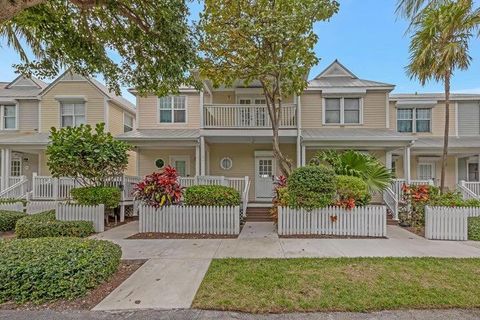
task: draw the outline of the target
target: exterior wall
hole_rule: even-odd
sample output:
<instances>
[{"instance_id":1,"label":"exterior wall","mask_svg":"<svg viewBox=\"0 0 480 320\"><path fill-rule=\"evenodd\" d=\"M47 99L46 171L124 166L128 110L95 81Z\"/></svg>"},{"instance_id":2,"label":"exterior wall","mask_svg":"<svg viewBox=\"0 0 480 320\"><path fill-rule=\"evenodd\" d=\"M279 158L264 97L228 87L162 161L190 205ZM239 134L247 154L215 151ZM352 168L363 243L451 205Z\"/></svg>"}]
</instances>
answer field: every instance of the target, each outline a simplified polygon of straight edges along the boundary
<instances>
[{"instance_id":1,"label":"exterior wall","mask_svg":"<svg viewBox=\"0 0 480 320\"><path fill-rule=\"evenodd\" d=\"M386 110L387 92L383 91L368 91L363 97L363 125L345 125L345 127L372 128L386 128ZM344 127L339 125L322 125L322 94L318 91L305 91L301 97L301 110L302 128L308 128L333 127Z\"/></svg>"},{"instance_id":2,"label":"exterior wall","mask_svg":"<svg viewBox=\"0 0 480 320\"><path fill-rule=\"evenodd\" d=\"M39 153L38 158L39 160L38 175L43 176L47 176L51 175L47 165L47 158L45 152L46 151L43 151Z\"/></svg>"},{"instance_id":3,"label":"exterior wall","mask_svg":"<svg viewBox=\"0 0 480 320\"><path fill-rule=\"evenodd\" d=\"M476 136L480 135L480 107L479 102L458 102L458 132L459 136Z\"/></svg>"},{"instance_id":4,"label":"exterior wall","mask_svg":"<svg viewBox=\"0 0 480 320\"><path fill-rule=\"evenodd\" d=\"M255 151L271 151L272 147L271 144L210 144L210 155L209 159L210 169L209 175L217 176L236 177L242 177L249 176L251 183L249 197L251 200L255 200ZM296 166L296 148L295 144L282 144L281 149L293 162ZM220 160L225 157L228 157L232 159L232 168L229 170L223 170L220 166ZM277 164L277 175L279 175L280 171Z\"/></svg>"},{"instance_id":5,"label":"exterior wall","mask_svg":"<svg viewBox=\"0 0 480 320\"><path fill-rule=\"evenodd\" d=\"M79 80L61 80L54 86L42 97L41 106L41 132L49 132L51 127L60 127L60 102L54 97L59 96L84 96L87 101L85 102L86 108L86 122L91 125L106 121L104 120L105 99L103 94L87 80L77 81Z\"/></svg>"},{"instance_id":6,"label":"exterior wall","mask_svg":"<svg viewBox=\"0 0 480 320\"><path fill-rule=\"evenodd\" d=\"M161 169L156 168L155 164L155 160L160 158L164 160L166 164L170 164L170 156L188 156L190 164L189 168L190 170L190 176L195 176L195 148L185 148L183 149L137 149L138 165L138 175L143 176L151 173L157 171L161 171Z\"/></svg>"},{"instance_id":7,"label":"exterior wall","mask_svg":"<svg viewBox=\"0 0 480 320\"><path fill-rule=\"evenodd\" d=\"M25 100L21 99L23 100L19 100L18 107L18 127L20 131L34 131L39 129L39 100Z\"/></svg>"},{"instance_id":8,"label":"exterior wall","mask_svg":"<svg viewBox=\"0 0 480 320\"><path fill-rule=\"evenodd\" d=\"M159 123L158 101L158 97L153 95L143 97L137 96L137 115L139 119L138 129L159 129L163 128L168 129L174 129L185 128L196 129L200 127L200 93L182 93L181 95L186 95L187 123Z\"/></svg>"},{"instance_id":9,"label":"exterior wall","mask_svg":"<svg viewBox=\"0 0 480 320\"><path fill-rule=\"evenodd\" d=\"M108 105L109 110L108 111L108 126L107 130L109 130L112 135L115 136L123 133L124 131L124 113L123 109L119 107L114 104L109 102Z\"/></svg>"}]
</instances>

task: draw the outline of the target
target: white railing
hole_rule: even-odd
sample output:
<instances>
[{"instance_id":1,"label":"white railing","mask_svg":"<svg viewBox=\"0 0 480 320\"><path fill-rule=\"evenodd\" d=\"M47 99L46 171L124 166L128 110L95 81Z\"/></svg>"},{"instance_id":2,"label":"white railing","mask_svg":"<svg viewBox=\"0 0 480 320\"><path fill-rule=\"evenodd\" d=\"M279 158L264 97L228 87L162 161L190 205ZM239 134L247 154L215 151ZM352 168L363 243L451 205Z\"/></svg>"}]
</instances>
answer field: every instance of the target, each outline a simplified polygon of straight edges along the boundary
<instances>
[{"instance_id":1,"label":"white railing","mask_svg":"<svg viewBox=\"0 0 480 320\"><path fill-rule=\"evenodd\" d=\"M391 184L391 188L394 193L399 201L401 200L403 195L403 191L402 189L404 184L407 184L406 179L393 179ZM409 185L434 185L434 181L432 180L410 180Z\"/></svg>"},{"instance_id":2,"label":"white railing","mask_svg":"<svg viewBox=\"0 0 480 320\"><path fill-rule=\"evenodd\" d=\"M476 217L480 216L480 208L476 207L434 207L426 206L425 211L425 236L427 239L442 240L468 240L468 217Z\"/></svg>"},{"instance_id":3,"label":"white railing","mask_svg":"<svg viewBox=\"0 0 480 320\"><path fill-rule=\"evenodd\" d=\"M480 197L480 182L462 181L464 180L460 181L460 185L464 186L465 188L469 190L475 195L478 197Z\"/></svg>"},{"instance_id":4,"label":"white railing","mask_svg":"<svg viewBox=\"0 0 480 320\"><path fill-rule=\"evenodd\" d=\"M18 177L13 177L16 178L9 181L13 182L16 181L16 182L0 192L0 198L7 199L18 199L23 198L26 196L28 185L28 180L25 176L22 176Z\"/></svg>"},{"instance_id":5,"label":"white railing","mask_svg":"<svg viewBox=\"0 0 480 320\"><path fill-rule=\"evenodd\" d=\"M141 205L139 208L139 233L151 232L168 233L191 234L226 234L235 235L240 233L240 209L238 206L234 207L198 206L168 206L161 208Z\"/></svg>"},{"instance_id":6,"label":"white railing","mask_svg":"<svg viewBox=\"0 0 480 320\"><path fill-rule=\"evenodd\" d=\"M104 206L103 204L96 206L86 206L82 205L70 204L57 203L55 216L57 220L68 221L91 221L93 224L96 232L104 232L104 218L105 220Z\"/></svg>"},{"instance_id":7,"label":"white railing","mask_svg":"<svg viewBox=\"0 0 480 320\"><path fill-rule=\"evenodd\" d=\"M267 106L265 105L205 105L203 119L205 128L272 128ZM280 123L280 127L285 128L295 128L297 124L296 117L296 105L292 104L287 104L282 106L281 112L282 111Z\"/></svg>"},{"instance_id":8,"label":"white railing","mask_svg":"<svg viewBox=\"0 0 480 320\"><path fill-rule=\"evenodd\" d=\"M398 220L399 219L398 215L399 211L399 200L391 188L390 189L389 187L384 190L383 195L383 199L385 203L392 213L393 218L394 220Z\"/></svg>"},{"instance_id":9,"label":"white railing","mask_svg":"<svg viewBox=\"0 0 480 320\"><path fill-rule=\"evenodd\" d=\"M249 192L251 181L250 181L248 176L246 176L245 179L245 186L243 191L241 195L242 197L242 216L245 217L246 217L246 212L248 207L249 193Z\"/></svg>"},{"instance_id":10,"label":"white railing","mask_svg":"<svg viewBox=\"0 0 480 320\"><path fill-rule=\"evenodd\" d=\"M380 237L386 237L386 206L366 206L364 207L357 207L351 210L347 210L339 207L330 207L312 210L298 209L279 207L278 220L278 233L281 235L306 235L310 234L323 235L357 236Z\"/></svg>"},{"instance_id":11,"label":"white railing","mask_svg":"<svg viewBox=\"0 0 480 320\"><path fill-rule=\"evenodd\" d=\"M235 177L213 176L197 176L193 177L179 177L179 182L181 186L187 188L191 186L198 185L221 185L231 187L238 191L242 195L245 190L246 184L249 178L246 176L242 178Z\"/></svg>"},{"instance_id":12,"label":"white railing","mask_svg":"<svg viewBox=\"0 0 480 320\"><path fill-rule=\"evenodd\" d=\"M463 199L467 200L472 199L480 199L480 196L476 194L470 189L466 186L466 182L462 180L458 185L457 183L457 191L461 193Z\"/></svg>"}]
</instances>

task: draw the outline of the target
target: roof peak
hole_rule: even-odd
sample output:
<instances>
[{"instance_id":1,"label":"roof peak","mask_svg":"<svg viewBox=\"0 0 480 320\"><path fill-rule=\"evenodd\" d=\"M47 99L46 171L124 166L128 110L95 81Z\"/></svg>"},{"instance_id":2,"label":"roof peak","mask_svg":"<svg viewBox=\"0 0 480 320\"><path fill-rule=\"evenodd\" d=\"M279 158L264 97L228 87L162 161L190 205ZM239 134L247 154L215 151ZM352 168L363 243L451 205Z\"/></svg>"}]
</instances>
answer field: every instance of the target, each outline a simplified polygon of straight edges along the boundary
<instances>
[{"instance_id":1,"label":"roof peak","mask_svg":"<svg viewBox=\"0 0 480 320\"><path fill-rule=\"evenodd\" d=\"M358 77L341 63L338 59L336 59L328 66L318 75L313 79L319 79L329 77L348 77L353 79L357 79Z\"/></svg>"}]
</instances>

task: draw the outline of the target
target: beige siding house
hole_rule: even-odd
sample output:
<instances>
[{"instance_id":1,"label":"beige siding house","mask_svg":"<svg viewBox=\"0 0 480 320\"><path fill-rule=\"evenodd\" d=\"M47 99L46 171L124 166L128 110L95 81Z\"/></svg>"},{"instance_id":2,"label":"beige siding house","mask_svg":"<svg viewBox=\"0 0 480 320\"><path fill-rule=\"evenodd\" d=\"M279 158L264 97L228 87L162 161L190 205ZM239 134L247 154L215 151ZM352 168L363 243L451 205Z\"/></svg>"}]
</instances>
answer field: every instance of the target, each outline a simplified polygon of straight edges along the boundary
<instances>
[{"instance_id":1,"label":"beige siding house","mask_svg":"<svg viewBox=\"0 0 480 320\"><path fill-rule=\"evenodd\" d=\"M1 168L0 177L8 177L1 180L1 190L5 189L23 177L31 181L34 174L45 176L49 175L45 153L45 149L48 142L49 131L53 127L59 128L65 126L79 125L83 123L93 125L104 122L107 130L116 136L135 129L136 117L136 111L135 106L125 99L110 92L104 85L93 79L88 79L67 71L49 85L34 78L28 79L21 76L9 83L0 83L0 132ZM136 173L136 152L131 152L128 170L130 174Z\"/></svg>"}]
</instances>

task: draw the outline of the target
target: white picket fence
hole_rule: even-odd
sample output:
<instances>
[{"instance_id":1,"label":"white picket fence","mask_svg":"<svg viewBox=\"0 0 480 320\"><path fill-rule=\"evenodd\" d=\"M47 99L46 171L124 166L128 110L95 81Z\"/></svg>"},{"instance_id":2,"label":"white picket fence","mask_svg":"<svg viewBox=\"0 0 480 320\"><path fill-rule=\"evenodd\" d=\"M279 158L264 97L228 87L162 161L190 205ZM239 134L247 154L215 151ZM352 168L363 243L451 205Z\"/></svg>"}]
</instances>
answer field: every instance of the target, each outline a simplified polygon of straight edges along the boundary
<instances>
[{"instance_id":1,"label":"white picket fence","mask_svg":"<svg viewBox=\"0 0 480 320\"><path fill-rule=\"evenodd\" d=\"M1 203L0 206L0 211L12 211L23 212L24 208L23 203L21 202L14 202L12 203Z\"/></svg>"},{"instance_id":2,"label":"white picket fence","mask_svg":"<svg viewBox=\"0 0 480 320\"><path fill-rule=\"evenodd\" d=\"M468 240L468 217L475 217L480 216L480 208L476 207L433 207L427 206L425 209L425 236L427 239L440 240Z\"/></svg>"},{"instance_id":3,"label":"white picket fence","mask_svg":"<svg viewBox=\"0 0 480 320\"><path fill-rule=\"evenodd\" d=\"M140 205L139 210L139 233L149 232L170 233L195 234L229 234L234 235L240 233L240 206L233 207L201 206L169 206L161 208L157 208L150 206Z\"/></svg>"},{"instance_id":4,"label":"white picket fence","mask_svg":"<svg viewBox=\"0 0 480 320\"><path fill-rule=\"evenodd\" d=\"M25 212L28 214L35 214L56 209L56 202L52 201L28 201L25 206L23 202L5 203L0 204L0 210L11 211Z\"/></svg>"},{"instance_id":5,"label":"white picket fence","mask_svg":"<svg viewBox=\"0 0 480 320\"><path fill-rule=\"evenodd\" d=\"M365 206L363 207L357 207L351 210L344 209L339 207L329 207L308 211L304 209L296 209L285 207L279 207L278 220L278 233L281 235L328 235L351 236L382 237L386 237L386 223L387 215L385 206Z\"/></svg>"},{"instance_id":6,"label":"white picket fence","mask_svg":"<svg viewBox=\"0 0 480 320\"><path fill-rule=\"evenodd\" d=\"M96 232L104 232L104 219L105 213L103 204L96 206L87 206L72 204L57 203L56 212L56 219L64 221L91 221L93 224Z\"/></svg>"}]
</instances>

